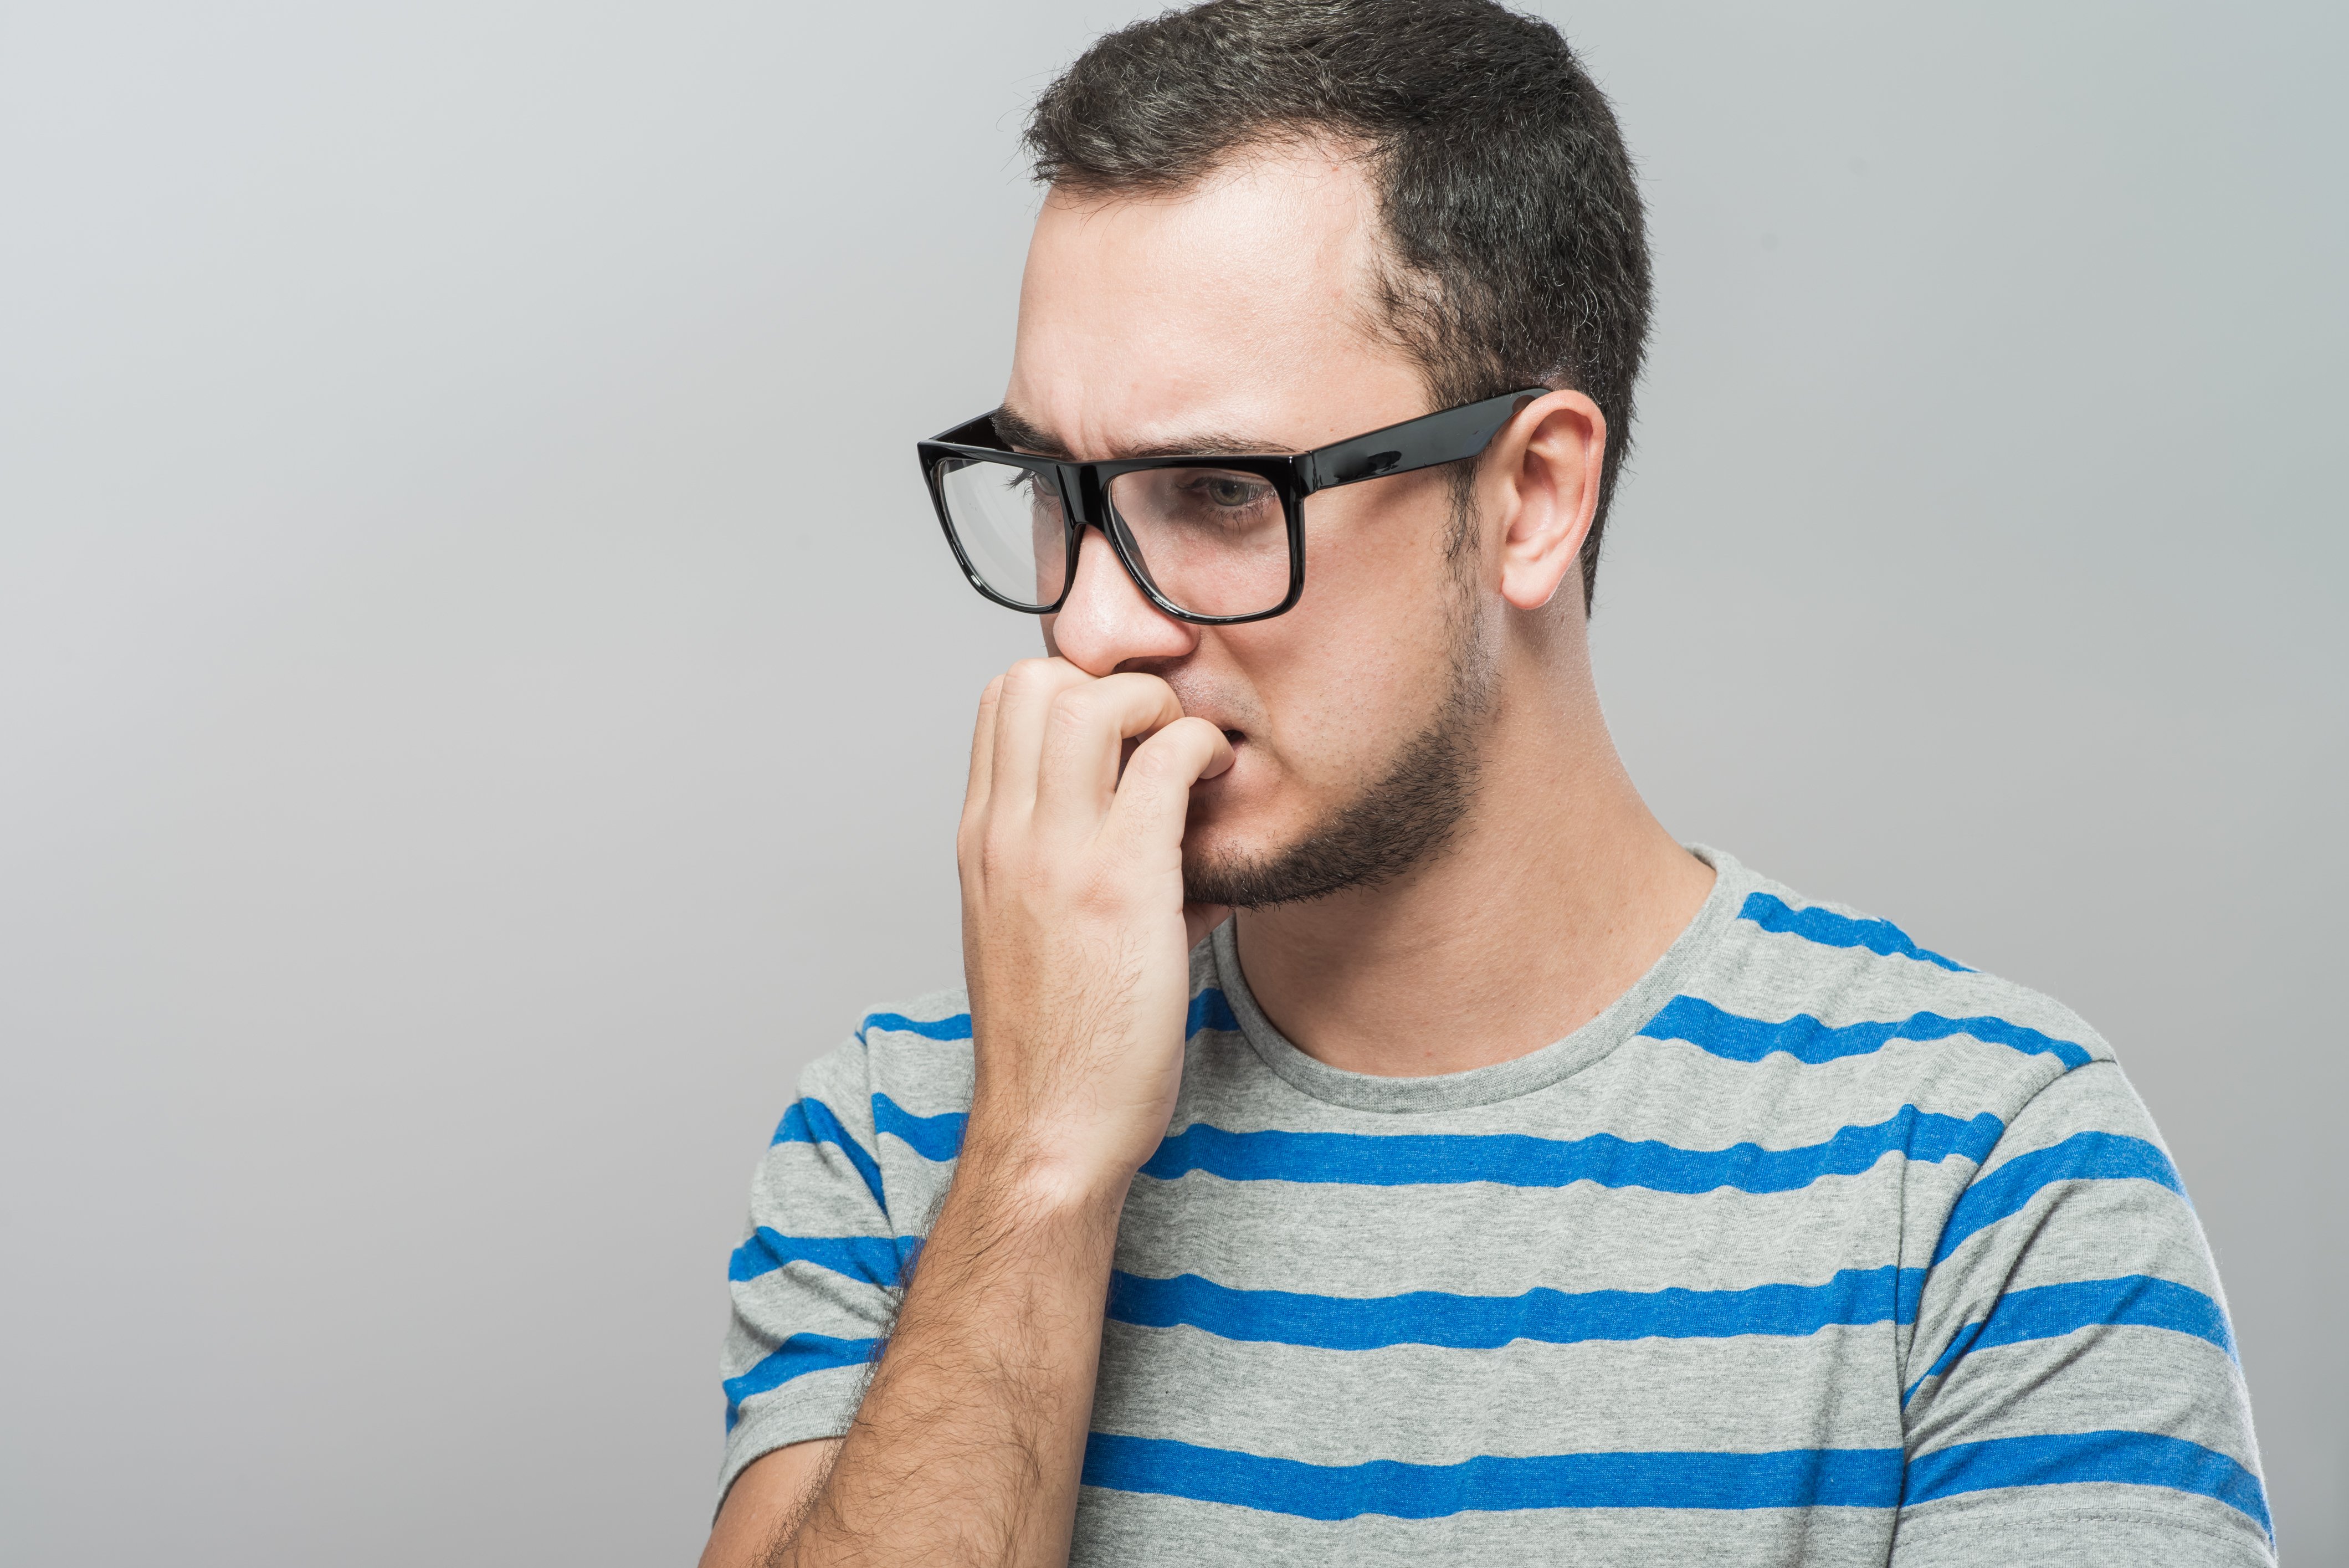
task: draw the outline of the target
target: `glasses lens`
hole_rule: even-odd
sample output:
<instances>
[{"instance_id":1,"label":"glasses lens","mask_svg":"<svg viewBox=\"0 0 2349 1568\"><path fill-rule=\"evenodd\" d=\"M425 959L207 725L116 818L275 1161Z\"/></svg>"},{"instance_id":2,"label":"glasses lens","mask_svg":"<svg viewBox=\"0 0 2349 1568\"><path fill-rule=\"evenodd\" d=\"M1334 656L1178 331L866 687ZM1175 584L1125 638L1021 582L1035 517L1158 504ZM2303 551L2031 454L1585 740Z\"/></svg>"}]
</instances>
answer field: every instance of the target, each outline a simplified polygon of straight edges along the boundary
<instances>
[{"instance_id":1,"label":"glasses lens","mask_svg":"<svg viewBox=\"0 0 2349 1568\"><path fill-rule=\"evenodd\" d=\"M1276 608L1287 597L1290 574L1290 549L1284 508L1277 486L1258 473L1210 468L1174 467L1127 472L1109 482L1109 499L1139 568L1165 599L1188 613L1214 617L1247 616Z\"/></svg>"},{"instance_id":2,"label":"glasses lens","mask_svg":"<svg viewBox=\"0 0 2349 1568\"><path fill-rule=\"evenodd\" d=\"M1065 522L1058 486L1051 475L1015 465L953 457L940 460L937 472L950 524L970 566L992 591L1007 600L1039 610L1059 601L1065 584L1068 554Z\"/></svg>"}]
</instances>

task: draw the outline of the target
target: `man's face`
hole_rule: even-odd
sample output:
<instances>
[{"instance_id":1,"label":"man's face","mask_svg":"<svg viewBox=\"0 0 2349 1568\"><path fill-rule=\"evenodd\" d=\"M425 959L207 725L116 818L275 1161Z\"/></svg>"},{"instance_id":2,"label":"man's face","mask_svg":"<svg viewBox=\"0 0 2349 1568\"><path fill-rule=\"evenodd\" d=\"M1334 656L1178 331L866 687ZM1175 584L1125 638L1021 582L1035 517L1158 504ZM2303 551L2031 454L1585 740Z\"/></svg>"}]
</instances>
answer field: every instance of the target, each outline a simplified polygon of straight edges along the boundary
<instances>
[{"instance_id":1,"label":"man's face","mask_svg":"<svg viewBox=\"0 0 2349 1568\"><path fill-rule=\"evenodd\" d=\"M1187 713L1214 722L1235 740L1235 766L1195 788L1184 851L1195 898L1263 903L1392 874L1441 842L1463 809L1474 771L1472 742L1489 673L1482 587L1446 557L1454 506L1446 472L1432 470L1338 488L1307 501L1304 596L1287 615L1239 627L1196 627L1160 614L1133 587L1096 530L1085 532L1078 574L1061 609L1043 623L1047 648L1095 676L1137 669L1169 680ZM1094 461L1161 452L1303 451L1431 411L1419 368L1373 327L1379 227L1375 194L1356 164L1288 151L1247 159L1179 194L1084 202L1048 196L1029 254L1006 410L1066 455Z\"/></svg>"}]
</instances>

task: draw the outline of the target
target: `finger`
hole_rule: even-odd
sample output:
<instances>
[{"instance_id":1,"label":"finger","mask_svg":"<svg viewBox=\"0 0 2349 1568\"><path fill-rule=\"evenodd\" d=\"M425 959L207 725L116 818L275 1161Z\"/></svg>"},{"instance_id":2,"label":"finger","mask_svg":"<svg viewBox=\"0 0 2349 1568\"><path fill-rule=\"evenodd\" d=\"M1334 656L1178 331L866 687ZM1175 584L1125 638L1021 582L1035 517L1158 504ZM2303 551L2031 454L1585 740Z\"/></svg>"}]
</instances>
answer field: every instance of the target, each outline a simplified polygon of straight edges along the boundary
<instances>
[{"instance_id":1,"label":"finger","mask_svg":"<svg viewBox=\"0 0 2349 1568\"><path fill-rule=\"evenodd\" d=\"M1093 681L1092 678L1062 659L1023 659L1005 673L997 710L989 779L990 810L1017 812L1023 818L1033 810L1035 787L1044 730L1053 699L1064 689Z\"/></svg>"},{"instance_id":2,"label":"finger","mask_svg":"<svg viewBox=\"0 0 2349 1568\"><path fill-rule=\"evenodd\" d=\"M1055 697L1044 730L1036 792L1037 821L1089 833L1098 826L1117 786L1124 740L1160 730L1184 717L1180 702L1169 684L1153 674L1115 673L1085 686L1064 689Z\"/></svg>"},{"instance_id":3,"label":"finger","mask_svg":"<svg viewBox=\"0 0 2349 1568\"><path fill-rule=\"evenodd\" d=\"M1102 830L1102 837L1122 842L1140 853L1170 852L1178 857L1193 784L1226 772L1234 762L1233 747L1218 728L1203 719L1185 717L1168 725L1143 742L1127 763Z\"/></svg>"},{"instance_id":4,"label":"finger","mask_svg":"<svg viewBox=\"0 0 2349 1568\"><path fill-rule=\"evenodd\" d=\"M980 698L974 726L963 818L965 825L974 821L986 808L989 789L995 729L1004 680L999 675L989 683Z\"/></svg>"}]
</instances>

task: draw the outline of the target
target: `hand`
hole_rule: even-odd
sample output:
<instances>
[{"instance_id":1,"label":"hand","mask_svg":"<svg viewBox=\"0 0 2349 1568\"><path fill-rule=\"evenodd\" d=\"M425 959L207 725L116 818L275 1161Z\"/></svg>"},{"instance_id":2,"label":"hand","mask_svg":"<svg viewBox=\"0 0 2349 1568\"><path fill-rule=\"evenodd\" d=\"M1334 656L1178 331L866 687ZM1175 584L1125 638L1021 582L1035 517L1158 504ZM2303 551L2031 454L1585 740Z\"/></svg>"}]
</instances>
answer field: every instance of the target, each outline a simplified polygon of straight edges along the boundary
<instances>
[{"instance_id":1,"label":"hand","mask_svg":"<svg viewBox=\"0 0 2349 1568\"><path fill-rule=\"evenodd\" d=\"M1214 724L1184 715L1173 690L1157 677L1133 671L1095 679L1062 659L1024 660L989 685L979 705L966 805L957 836L966 971L974 1025L977 1084L963 1165L990 1168L1054 1198L1117 1198L1164 1134L1179 1086L1188 1000L1188 950L1227 910L1185 904L1180 848L1192 784L1232 765L1231 745Z\"/></svg>"}]
</instances>

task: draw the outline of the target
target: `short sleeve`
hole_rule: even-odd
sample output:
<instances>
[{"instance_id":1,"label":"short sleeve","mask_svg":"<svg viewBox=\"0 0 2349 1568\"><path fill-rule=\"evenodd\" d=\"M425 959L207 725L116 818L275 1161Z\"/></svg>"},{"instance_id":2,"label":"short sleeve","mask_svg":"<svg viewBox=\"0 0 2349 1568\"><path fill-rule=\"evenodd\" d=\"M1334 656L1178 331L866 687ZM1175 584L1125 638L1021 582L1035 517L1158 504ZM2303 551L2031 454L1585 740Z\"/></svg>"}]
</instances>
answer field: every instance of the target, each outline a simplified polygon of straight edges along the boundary
<instances>
[{"instance_id":1,"label":"short sleeve","mask_svg":"<svg viewBox=\"0 0 2349 1568\"><path fill-rule=\"evenodd\" d=\"M755 1172L745 1238L731 1256L729 1272L732 1313L721 1358L727 1435L719 1496L745 1466L769 1451L798 1441L845 1435L861 1399L867 1369L888 1333L918 1241L897 1233L885 1199L864 1041L856 1037L810 1066Z\"/></svg>"},{"instance_id":2,"label":"short sleeve","mask_svg":"<svg viewBox=\"0 0 2349 1568\"><path fill-rule=\"evenodd\" d=\"M2184 1187L2143 1106L2113 1063L2099 1059L2055 1078L2019 1112L1949 1214L1930 1259L1903 1379L1906 1471L1892 1563L1899 1568L2034 1562L2250 1565L2273 1563L2272 1539L2244 1384L2214 1266Z\"/></svg>"}]
</instances>

